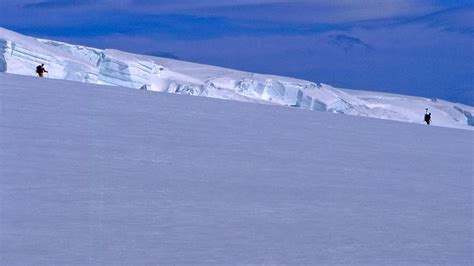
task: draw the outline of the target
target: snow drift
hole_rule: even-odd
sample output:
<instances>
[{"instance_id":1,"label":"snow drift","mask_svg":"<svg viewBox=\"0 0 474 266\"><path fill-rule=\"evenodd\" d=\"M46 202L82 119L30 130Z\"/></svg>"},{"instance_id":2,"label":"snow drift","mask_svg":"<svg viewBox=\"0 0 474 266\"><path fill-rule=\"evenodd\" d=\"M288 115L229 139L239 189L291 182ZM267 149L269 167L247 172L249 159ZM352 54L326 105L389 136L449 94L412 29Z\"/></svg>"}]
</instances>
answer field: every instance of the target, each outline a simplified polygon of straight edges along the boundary
<instances>
[{"instance_id":1,"label":"snow drift","mask_svg":"<svg viewBox=\"0 0 474 266\"><path fill-rule=\"evenodd\" d=\"M473 107L440 100L372 92L358 91L335 88L329 85L284 77L251 73L211 66L155 57L132 54L110 49L103 50L55 41L30 38L0 27L0 72L27 75L34 75L35 66L43 62L49 71L49 78L60 79L89 83L110 85L172 93L211 97L216 98L290 106L317 111L331 112L416 123L423 123L423 116L426 107L433 113L433 125L460 128L471 128L474 124L472 119Z\"/></svg>"}]
</instances>

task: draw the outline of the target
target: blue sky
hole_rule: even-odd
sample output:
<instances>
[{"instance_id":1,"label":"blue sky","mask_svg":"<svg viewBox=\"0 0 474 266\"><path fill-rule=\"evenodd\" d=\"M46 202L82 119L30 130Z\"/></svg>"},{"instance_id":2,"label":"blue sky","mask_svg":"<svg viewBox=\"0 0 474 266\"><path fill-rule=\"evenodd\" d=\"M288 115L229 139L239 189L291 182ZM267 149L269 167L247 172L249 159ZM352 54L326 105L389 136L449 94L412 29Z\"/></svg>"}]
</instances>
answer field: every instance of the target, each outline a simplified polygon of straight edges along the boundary
<instances>
[{"instance_id":1,"label":"blue sky","mask_svg":"<svg viewBox=\"0 0 474 266\"><path fill-rule=\"evenodd\" d=\"M262 73L290 76L347 88L381 91L438 98L474 105L474 6L471 1L421 0L341 0L337 1L321 0L212 0L175 0L18 0L14 1L0 1L0 26L25 34L103 48L113 48L139 53L162 56Z\"/></svg>"}]
</instances>

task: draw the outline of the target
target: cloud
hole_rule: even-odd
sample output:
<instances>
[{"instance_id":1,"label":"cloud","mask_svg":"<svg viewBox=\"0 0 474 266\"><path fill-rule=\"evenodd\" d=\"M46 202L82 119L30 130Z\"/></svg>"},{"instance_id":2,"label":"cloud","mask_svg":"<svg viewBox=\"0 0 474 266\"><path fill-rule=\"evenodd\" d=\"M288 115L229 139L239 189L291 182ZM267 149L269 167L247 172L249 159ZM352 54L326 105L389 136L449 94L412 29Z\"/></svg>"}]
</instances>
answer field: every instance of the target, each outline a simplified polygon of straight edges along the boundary
<instances>
[{"instance_id":1,"label":"cloud","mask_svg":"<svg viewBox=\"0 0 474 266\"><path fill-rule=\"evenodd\" d=\"M50 1L46 1L31 3L24 4L22 7L25 9L52 9L67 8L88 5L97 2L93 0L52 0Z\"/></svg>"},{"instance_id":2,"label":"cloud","mask_svg":"<svg viewBox=\"0 0 474 266\"><path fill-rule=\"evenodd\" d=\"M280 3L289 2L289 0L222 0L218 1L212 0L202 0L198 1L192 0L182 0L178 1L174 0L162 0L155 2L151 2L148 0L118 0L126 3L130 6L145 6L157 8L161 8L161 10L175 11L182 10L187 10L199 8L207 8L226 7L230 7L242 5L254 5L263 4ZM306 2L301 0L297 2Z\"/></svg>"},{"instance_id":3,"label":"cloud","mask_svg":"<svg viewBox=\"0 0 474 266\"><path fill-rule=\"evenodd\" d=\"M200 16L181 14L160 14L156 15L146 14L137 14L120 11L108 11L104 12L91 12L80 17L69 14L70 19L64 23L50 22L50 19L56 19L56 15L52 18L47 17L42 19L40 27L36 24L20 27L18 26L11 29L27 33L34 33L43 35L58 36L77 36L88 37L93 36L108 35L116 33L129 34L132 36L143 35L153 36L159 38L167 38L181 40L207 39L220 38L228 36L234 36L301 35L316 34L336 30L346 30L350 28L350 25L288 23L284 25L261 21L245 21L233 20L225 17L211 16Z\"/></svg>"},{"instance_id":4,"label":"cloud","mask_svg":"<svg viewBox=\"0 0 474 266\"><path fill-rule=\"evenodd\" d=\"M442 31L451 32L455 32L459 33L464 34L474 35L474 7L470 6L471 7L453 8L444 9L440 11L431 13L426 15L406 20L407 21L401 21L400 24L407 25L424 25L428 27L438 29Z\"/></svg>"},{"instance_id":5,"label":"cloud","mask_svg":"<svg viewBox=\"0 0 474 266\"><path fill-rule=\"evenodd\" d=\"M129 8L144 12L171 12L210 16L223 16L231 19L299 23L343 23L367 20L419 15L425 14L440 9L425 0L387 0L383 1L373 0L358 1L350 0L340 0L336 1L318 0L281 1L271 0L243 0L237 1L233 0L209 1L161 1L154 4L149 1L139 0L128 1Z\"/></svg>"}]
</instances>

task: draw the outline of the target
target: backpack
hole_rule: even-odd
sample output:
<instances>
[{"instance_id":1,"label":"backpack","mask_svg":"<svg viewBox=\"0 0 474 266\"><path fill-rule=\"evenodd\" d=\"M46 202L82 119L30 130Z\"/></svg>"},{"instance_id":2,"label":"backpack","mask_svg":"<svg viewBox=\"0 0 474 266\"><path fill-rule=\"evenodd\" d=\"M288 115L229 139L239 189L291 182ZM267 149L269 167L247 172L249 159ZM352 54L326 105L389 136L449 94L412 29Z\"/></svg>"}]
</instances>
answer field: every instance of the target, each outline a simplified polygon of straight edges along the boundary
<instances>
[{"instance_id":1,"label":"backpack","mask_svg":"<svg viewBox=\"0 0 474 266\"><path fill-rule=\"evenodd\" d=\"M40 65L36 67L36 73L40 73L43 72L43 67Z\"/></svg>"}]
</instances>

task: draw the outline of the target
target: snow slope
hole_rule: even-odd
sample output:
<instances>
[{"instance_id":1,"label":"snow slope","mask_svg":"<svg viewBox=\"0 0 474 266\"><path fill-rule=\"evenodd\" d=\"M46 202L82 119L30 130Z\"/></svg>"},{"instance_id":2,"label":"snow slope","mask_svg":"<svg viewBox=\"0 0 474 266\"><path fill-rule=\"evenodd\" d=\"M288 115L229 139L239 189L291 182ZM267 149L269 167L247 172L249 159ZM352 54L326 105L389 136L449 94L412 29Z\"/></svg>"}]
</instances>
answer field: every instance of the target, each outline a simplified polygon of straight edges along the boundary
<instances>
[{"instance_id":1,"label":"snow slope","mask_svg":"<svg viewBox=\"0 0 474 266\"><path fill-rule=\"evenodd\" d=\"M473 131L420 125L271 106L152 92L7 74L0 75L0 265L196 265L275 264L301 265L473 265Z\"/></svg>"},{"instance_id":2,"label":"snow slope","mask_svg":"<svg viewBox=\"0 0 474 266\"><path fill-rule=\"evenodd\" d=\"M0 27L0 72L4 72L25 75L34 75L36 64L45 63L49 72L49 78L60 79L90 83L111 85L181 94L186 94L241 101L293 106L305 109L346 114L417 123L423 123L423 117L426 107L433 113L433 125L460 128L472 128L474 107L439 100L380 93L346 90L332 87L327 85L291 78L258 74L156 57L131 54L114 50L103 50L48 40L30 38Z\"/></svg>"}]
</instances>

